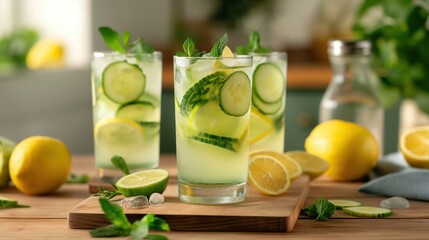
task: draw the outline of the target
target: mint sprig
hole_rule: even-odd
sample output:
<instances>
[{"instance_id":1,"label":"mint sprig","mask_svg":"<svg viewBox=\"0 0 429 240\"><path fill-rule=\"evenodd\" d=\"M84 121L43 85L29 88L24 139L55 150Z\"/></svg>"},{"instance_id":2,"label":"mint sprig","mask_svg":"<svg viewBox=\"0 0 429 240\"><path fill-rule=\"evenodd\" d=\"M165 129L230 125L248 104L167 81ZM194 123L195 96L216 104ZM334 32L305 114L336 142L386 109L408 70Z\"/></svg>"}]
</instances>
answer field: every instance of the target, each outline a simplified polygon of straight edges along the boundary
<instances>
[{"instance_id":1,"label":"mint sprig","mask_svg":"<svg viewBox=\"0 0 429 240\"><path fill-rule=\"evenodd\" d=\"M99 201L106 218L110 220L112 224L107 226L101 227L90 231L91 236L96 237L105 237L126 236L130 236L131 239L148 239L163 240L168 238L162 235L154 234L155 235L149 234L149 230L159 230L170 231L168 224L163 220L154 216L155 215L149 214L147 215L140 220L136 220L132 225L128 220L122 209L119 205L111 203L110 201L104 198L99 198Z\"/></svg>"},{"instance_id":2,"label":"mint sprig","mask_svg":"<svg viewBox=\"0 0 429 240\"><path fill-rule=\"evenodd\" d=\"M153 53L154 49L144 42L142 38L139 38L132 42L130 42L131 38L131 34L127 31L123 32L121 36L118 32L109 27L104 26L99 28L99 31L103 39L106 44L112 51L116 51L122 54L129 53L129 52L138 54L143 53Z\"/></svg>"},{"instance_id":3,"label":"mint sprig","mask_svg":"<svg viewBox=\"0 0 429 240\"><path fill-rule=\"evenodd\" d=\"M11 208L28 208L31 206L23 205L19 204L18 201L2 197L0 197L0 209Z\"/></svg>"},{"instance_id":4,"label":"mint sprig","mask_svg":"<svg viewBox=\"0 0 429 240\"><path fill-rule=\"evenodd\" d=\"M249 36L249 40L247 44L248 45L243 45L239 46L236 48L236 52L239 54L245 55L251 53L266 53L270 52L270 49L268 48L262 47L260 43L260 36L258 32L257 31L253 31Z\"/></svg>"},{"instance_id":5,"label":"mint sprig","mask_svg":"<svg viewBox=\"0 0 429 240\"><path fill-rule=\"evenodd\" d=\"M226 47L228 41L228 37L226 32L214 45L211 50L210 53L212 57L220 57L222 54L223 49Z\"/></svg>"},{"instance_id":6,"label":"mint sprig","mask_svg":"<svg viewBox=\"0 0 429 240\"><path fill-rule=\"evenodd\" d=\"M336 213L335 212L336 206L324 198L319 198L318 200L308 207L303 210L307 215L311 217L316 218L316 221L323 221L328 219L332 217L332 215Z\"/></svg>"},{"instance_id":7,"label":"mint sprig","mask_svg":"<svg viewBox=\"0 0 429 240\"><path fill-rule=\"evenodd\" d=\"M184 57L220 57L222 54L223 50L226 46L228 41L228 37L226 32L218 41L214 44L209 53L207 53L204 51L200 51L195 48L195 44L193 40L192 39L188 37L184 42L182 46L183 50L176 53L177 56Z\"/></svg>"}]
</instances>

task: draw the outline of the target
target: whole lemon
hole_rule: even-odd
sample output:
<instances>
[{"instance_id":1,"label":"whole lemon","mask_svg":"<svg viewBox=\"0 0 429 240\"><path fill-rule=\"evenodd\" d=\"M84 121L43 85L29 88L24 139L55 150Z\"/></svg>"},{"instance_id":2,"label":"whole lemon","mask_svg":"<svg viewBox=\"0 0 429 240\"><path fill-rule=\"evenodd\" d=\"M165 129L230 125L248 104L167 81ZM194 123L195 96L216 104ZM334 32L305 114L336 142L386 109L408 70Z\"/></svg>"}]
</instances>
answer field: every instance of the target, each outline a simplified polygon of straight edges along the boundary
<instances>
[{"instance_id":1,"label":"whole lemon","mask_svg":"<svg viewBox=\"0 0 429 240\"><path fill-rule=\"evenodd\" d=\"M54 138L42 136L34 136L25 139L18 144L12 153L9 163L9 171L11 179L15 186L23 193L31 195L39 195L51 193L60 187L67 180L71 167L71 155L66 145L61 141Z\"/></svg>"},{"instance_id":2,"label":"whole lemon","mask_svg":"<svg viewBox=\"0 0 429 240\"><path fill-rule=\"evenodd\" d=\"M341 181L350 181L360 179L370 172L376 164L379 154L379 146L373 134L367 129L357 124L340 120L331 120L322 123L315 127L305 141L305 147L306 151L328 161L329 167L325 174L336 180Z\"/></svg>"}]
</instances>

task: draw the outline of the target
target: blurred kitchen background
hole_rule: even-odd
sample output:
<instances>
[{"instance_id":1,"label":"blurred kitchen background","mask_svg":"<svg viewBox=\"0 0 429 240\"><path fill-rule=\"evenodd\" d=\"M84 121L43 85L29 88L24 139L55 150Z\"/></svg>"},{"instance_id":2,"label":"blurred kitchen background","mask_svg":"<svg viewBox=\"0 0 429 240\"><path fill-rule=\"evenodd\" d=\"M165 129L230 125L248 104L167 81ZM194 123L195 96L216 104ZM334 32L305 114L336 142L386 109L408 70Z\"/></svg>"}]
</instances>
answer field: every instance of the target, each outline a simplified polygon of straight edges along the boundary
<instances>
[{"instance_id":1,"label":"blurred kitchen background","mask_svg":"<svg viewBox=\"0 0 429 240\"><path fill-rule=\"evenodd\" d=\"M46 135L59 138L65 142L74 154L93 154L90 76L90 63L93 51L108 50L97 31L99 26L109 26L121 32L128 30L134 39L141 36L156 49L163 52L164 66L161 137L161 152L175 152L172 57L187 36L191 36L197 44L197 49L208 49L224 32L228 32L230 48L247 43L247 37L251 31L256 30L260 33L263 45L274 50L288 52L288 81L286 115L286 150L303 149L304 140L318 121L319 102L331 78L331 72L326 52L327 40L334 38L352 38L352 28L356 14L363 1L358 0L196 0L90 0L0 0L0 135L19 141L31 135ZM400 108L397 102L386 109L385 124L385 152L396 151L400 119ZM30 51L36 51L35 57L30 58Z\"/></svg>"}]
</instances>

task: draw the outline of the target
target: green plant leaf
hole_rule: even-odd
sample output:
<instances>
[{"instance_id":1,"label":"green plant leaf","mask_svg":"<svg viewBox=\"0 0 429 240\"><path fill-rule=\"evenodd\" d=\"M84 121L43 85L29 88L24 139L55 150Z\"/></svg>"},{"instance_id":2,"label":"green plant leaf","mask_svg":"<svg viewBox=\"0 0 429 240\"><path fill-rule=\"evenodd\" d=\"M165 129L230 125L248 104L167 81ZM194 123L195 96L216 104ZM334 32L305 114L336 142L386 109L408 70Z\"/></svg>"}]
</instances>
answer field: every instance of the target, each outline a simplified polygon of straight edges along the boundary
<instances>
[{"instance_id":1,"label":"green plant leaf","mask_svg":"<svg viewBox=\"0 0 429 240\"><path fill-rule=\"evenodd\" d=\"M156 215L150 214L146 214L142 219L142 221L148 224L150 230L158 230L167 231L171 231L171 230L167 222L164 220L155 216Z\"/></svg>"},{"instance_id":2,"label":"green plant leaf","mask_svg":"<svg viewBox=\"0 0 429 240\"><path fill-rule=\"evenodd\" d=\"M385 15L392 18L393 19L400 22L404 21L405 18L410 8L412 0L391 0L387 1L382 1L382 5L384 10Z\"/></svg>"},{"instance_id":3,"label":"green plant leaf","mask_svg":"<svg viewBox=\"0 0 429 240\"><path fill-rule=\"evenodd\" d=\"M148 235L149 229L148 224L142 221L136 221L132 224L131 229L130 238L134 240L134 239L137 240L143 239Z\"/></svg>"},{"instance_id":4,"label":"green plant leaf","mask_svg":"<svg viewBox=\"0 0 429 240\"><path fill-rule=\"evenodd\" d=\"M130 229L124 229L119 226L112 224L107 226L98 228L95 229L90 231L91 236L94 237L109 237L126 236L130 235Z\"/></svg>"},{"instance_id":5,"label":"green plant leaf","mask_svg":"<svg viewBox=\"0 0 429 240\"><path fill-rule=\"evenodd\" d=\"M130 174L130 172L126 162L124 158L120 156L114 155L111 159L112 164L117 168L120 170L126 175Z\"/></svg>"},{"instance_id":6,"label":"green plant leaf","mask_svg":"<svg viewBox=\"0 0 429 240\"><path fill-rule=\"evenodd\" d=\"M122 42L126 49L127 49L130 39L130 37L131 37L129 32L127 31L126 31L122 33Z\"/></svg>"},{"instance_id":7,"label":"green plant leaf","mask_svg":"<svg viewBox=\"0 0 429 240\"><path fill-rule=\"evenodd\" d=\"M143 239L150 240L168 240L168 237L164 236L165 235L153 234L149 234Z\"/></svg>"},{"instance_id":8,"label":"green plant leaf","mask_svg":"<svg viewBox=\"0 0 429 240\"><path fill-rule=\"evenodd\" d=\"M225 33L213 46L210 52L211 56L214 57L220 57L222 54L222 52L226 45L227 45L228 39L227 33Z\"/></svg>"},{"instance_id":9,"label":"green plant leaf","mask_svg":"<svg viewBox=\"0 0 429 240\"><path fill-rule=\"evenodd\" d=\"M131 227L131 225L123 212L123 209L118 205L111 203L108 199L104 198L99 198L99 201L102 209L105 214L106 218L110 220L113 224L125 230L129 230Z\"/></svg>"},{"instance_id":10,"label":"green plant leaf","mask_svg":"<svg viewBox=\"0 0 429 240\"><path fill-rule=\"evenodd\" d=\"M67 180L66 183L73 184L84 184L89 182L89 176L86 174L79 175L75 174L72 173Z\"/></svg>"},{"instance_id":11,"label":"green plant leaf","mask_svg":"<svg viewBox=\"0 0 429 240\"><path fill-rule=\"evenodd\" d=\"M195 50L195 45L192 39L188 37L184 42L183 45L183 50L187 55L188 56L193 56L193 54Z\"/></svg>"},{"instance_id":12,"label":"green plant leaf","mask_svg":"<svg viewBox=\"0 0 429 240\"><path fill-rule=\"evenodd\" d=\"M357 12L357 16L356 14L357 19L360 19L363 15L367 13L368 10L376 6L379 6L382 2L382 0L364 0L361 4Z\"/></svg>"},{"instance_id":13,"label":"green plant leaf","mask_svg":"<svg viewBox=\"0 0 429 240\"><path fill-rule=\"evenodd\" d=\"M99 31L106 44L111 50L120 52L121 53L125 53L125 49L122 47L119 35L118 33L109 27L101 27L100 26Z\"/></svg>"},{"instance_id":14,"label":"green plant leaf","mask_svg":"<svg viewBox=\"0 0 429 240\"><path fill-rule=\"evenodd\" d=\"M336 208L334 204L330 203L327 199L323 198L319 198L318 200L304 210L304 211L308 216L316 218L317 221L323 221L329 219L335 212Z\"/></svg>"}]
</instances>

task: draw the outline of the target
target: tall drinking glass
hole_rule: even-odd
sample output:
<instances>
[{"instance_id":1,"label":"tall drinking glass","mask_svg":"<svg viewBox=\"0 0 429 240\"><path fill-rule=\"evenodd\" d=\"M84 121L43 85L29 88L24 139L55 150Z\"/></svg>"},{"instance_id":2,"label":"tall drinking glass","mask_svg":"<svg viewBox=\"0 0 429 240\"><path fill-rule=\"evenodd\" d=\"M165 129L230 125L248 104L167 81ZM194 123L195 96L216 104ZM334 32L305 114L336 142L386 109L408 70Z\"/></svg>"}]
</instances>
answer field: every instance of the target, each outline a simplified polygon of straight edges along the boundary
<instances>
[{"instance_id":1,"label":"tall drinking glass","mask_svg":"<svg viewBox=\"0 0 429 240\"><path fill-rule=\"evenodd\" d=\"M176 135L176 141L179 187L179 196L182 201L203 204L225 204L243 201L246 196L246 185L248 169L251 90L252 56L218 58L210 57L182 57L174 56L174 63L175 73L174 80Z\"/></svg>"},{"instance_id":2,"label":"tall drinking glass","mask_svg":"<svg viewBox=\"0 0 429 240\"><path fill-rule=\"evenodd\" d=\"M264 149L268 149L283 153L284 151L284 143L285 125L284 121L285 115L286 91L287 54L284 52L272 52L264 54L251 53L254 57L254 63L255 69L252 78L252 97L250 143L250 150Z\"/></svg>"},{"instance_id":3,"label":"tall drinking glass","mask_svg":"<svg viewBox=\"0 0 429 240\"><path fill-rule=\"evenodd\" d=\"M160 109L162 78L162 55L159 51L152 54L126 54L97 52L93 54L92 67L92 91L95 155L95 161L99 179L106 181L113 181L122 175L111 163L111 158L116 155L123 157L131 171L157 167L159 163L159 140L160 118Z\"/></svg>"}]
</instances>

